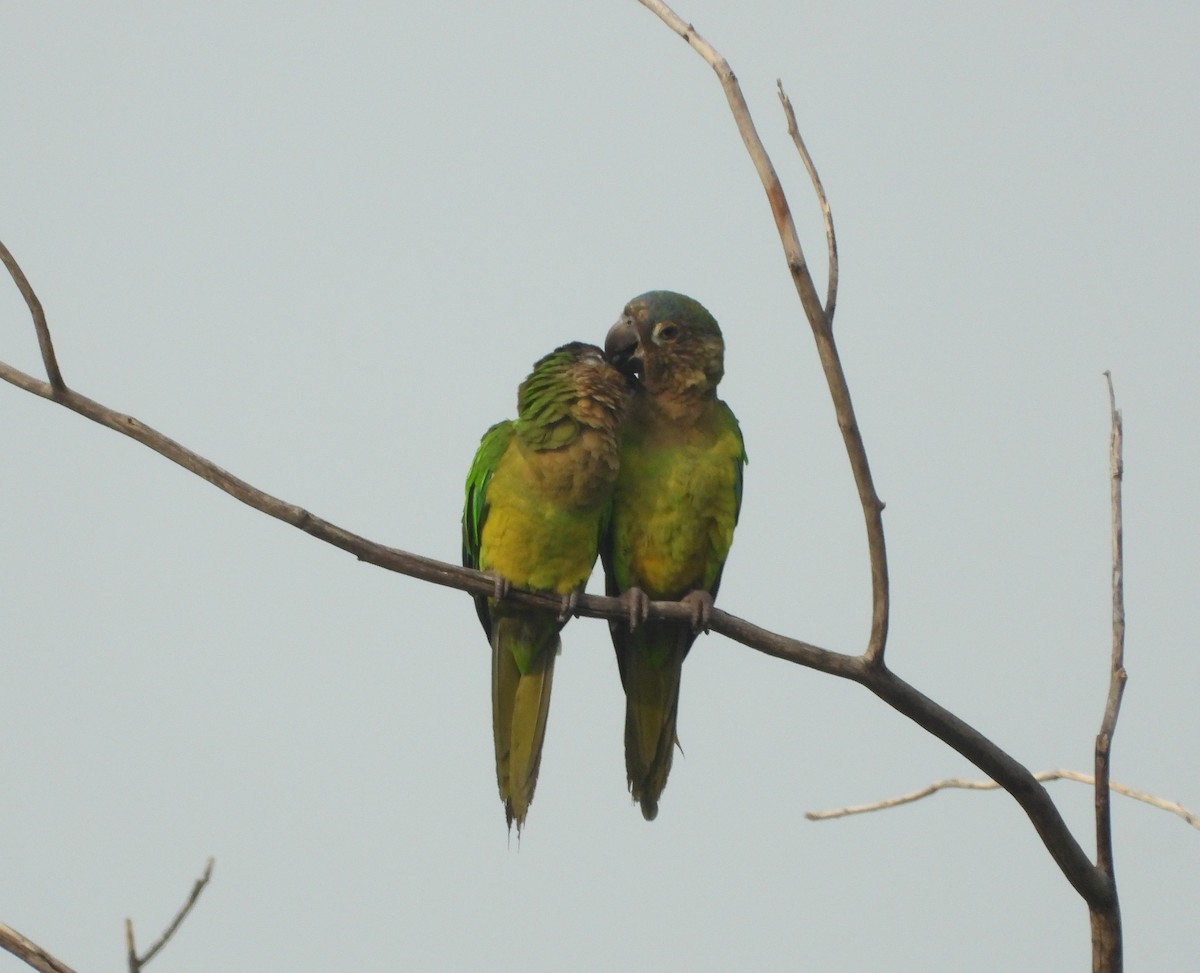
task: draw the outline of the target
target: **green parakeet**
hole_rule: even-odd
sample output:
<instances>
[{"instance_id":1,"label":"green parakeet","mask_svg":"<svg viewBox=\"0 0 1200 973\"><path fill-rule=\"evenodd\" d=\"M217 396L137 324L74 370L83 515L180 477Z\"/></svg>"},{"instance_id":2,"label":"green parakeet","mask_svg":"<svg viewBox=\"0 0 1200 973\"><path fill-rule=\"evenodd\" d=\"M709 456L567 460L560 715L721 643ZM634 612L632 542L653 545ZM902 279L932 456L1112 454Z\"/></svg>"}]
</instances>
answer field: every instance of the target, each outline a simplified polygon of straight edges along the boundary
<instances>
[{"instance_id":1,"label":"green parakeet","mask_svg":"<svg viewBox=\"0 0 1200 973\"><path fill-rule=\"evenodd\" d=\"M629 788L647 820L653 820L672 764L682 663L698 632L706 626L740 511L745 448L735 415L715 393L723 374L723 338L714 317L695 300L670 291L653 291L631 300L606 338L606 352L615 366L638 378L623 427L618 478L614 493L611 523L602 546L607 593L626 601L630 620L609 621L626 699L625 751ZM684 600L692 607L692 623L644 619L647 600Z\"/></svg>"},{"instance_id":2,"label":"green parakeet","mask_svg":"<svg viewBox=\"0 0 1200 973\"><path fill-rule=\"evenodd\" d=\"M594 566L618 471L619 426L629 392L627 380L606 361L599 347L578 342L564 345L539 360L518 390L518 418L493 425L484 435L468 475L463 520L463 564L495 575L494 597L475 597L477 612L492 647L492 702L497 781L510 829L514 820L520 832L534 793L545 734L555 659L560 647L559 633ZM508 585L554 593L563 597L562 612L539 610L505 602Z\"/></svg>"}]
</instances>

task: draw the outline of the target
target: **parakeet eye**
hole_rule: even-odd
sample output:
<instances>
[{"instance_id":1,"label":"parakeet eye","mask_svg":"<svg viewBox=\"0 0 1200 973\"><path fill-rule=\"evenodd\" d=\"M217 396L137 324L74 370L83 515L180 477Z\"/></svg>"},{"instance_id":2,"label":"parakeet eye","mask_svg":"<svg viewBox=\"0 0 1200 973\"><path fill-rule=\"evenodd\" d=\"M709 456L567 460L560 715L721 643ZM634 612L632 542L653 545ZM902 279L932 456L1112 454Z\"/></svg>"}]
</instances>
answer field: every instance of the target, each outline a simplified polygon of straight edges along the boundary
<instances>
[{"instance_id":1,"label":"parakeet eye","mask_svg":"<svg viewBox=\"0 0 1200 973\"><path fill-rule=\"evenodd\" d=\"M673 341L678 337L679 331L679 327L673 323L667 322L660 326L656 333L656 337L665 341Z\"/></svg>"}]
</instances>

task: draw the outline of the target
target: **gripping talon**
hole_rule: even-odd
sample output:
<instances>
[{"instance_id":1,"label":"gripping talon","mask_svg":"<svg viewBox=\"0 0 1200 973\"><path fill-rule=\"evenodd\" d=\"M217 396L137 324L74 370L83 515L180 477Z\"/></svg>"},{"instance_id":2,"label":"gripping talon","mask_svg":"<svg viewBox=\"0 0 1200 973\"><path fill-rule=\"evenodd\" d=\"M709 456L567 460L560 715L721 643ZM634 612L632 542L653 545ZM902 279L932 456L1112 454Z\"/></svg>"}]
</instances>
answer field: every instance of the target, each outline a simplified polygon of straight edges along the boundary
<instances>
[{"instance_id":1,"label":"gripping talon","mask_svg":"<svg viewBox=\"0 0 1200 973\"><path fill-rule=\"evenodd\" d=\"M560 610L557 620L564 623L572 617L577 617L577 609L580 593L579 589L574 589L562 598Z\"/></svg>"},{"instance_id":2,"label":"gripping talon","mask_svg":"<svg viewBox=\"0 0 1200 973\"><path fill-rule=\"evenodd\" d=\"M701 590L694 590L680 600L689 607L693 632L698 633L702 631L706 634L710 631L711 614L713 607L713 598L709 592Z\"/></svg>"},{"instance_id":3,"label":"gripping talon","mask_svg":"<svg viewBox=\"0 0 1200 973\"><path fill-rule=\"evenodd\" d=\"M630 632L634 631L641 623L645 622L649 615L650 600L643 590L635 586L628 589L620 595L619 599L622 603L627 615Z\"/></svg>"},{"instance_id":4,"label":"gripping talon","mask_svg":"<svg viewBox=\"0 0 1200 973\"><path fill-rule=\"evenodd\" d=\"M504 600L508 594L510 586L508 580L497 574L493 574L493 593L492 597L494 601L499 602Z\"/></svg>"}]
</instances>

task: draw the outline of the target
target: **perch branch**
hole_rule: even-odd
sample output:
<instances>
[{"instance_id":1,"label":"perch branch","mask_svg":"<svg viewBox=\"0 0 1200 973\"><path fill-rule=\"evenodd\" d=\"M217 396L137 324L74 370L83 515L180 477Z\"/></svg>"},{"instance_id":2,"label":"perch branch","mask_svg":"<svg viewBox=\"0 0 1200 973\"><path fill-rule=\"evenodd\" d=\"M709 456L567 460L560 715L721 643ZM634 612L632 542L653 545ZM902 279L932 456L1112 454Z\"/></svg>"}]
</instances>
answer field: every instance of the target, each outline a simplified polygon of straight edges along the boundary
<instances>
[{"instance_id":1,"label":"perch branch","mask_svg":"<svg viewBox=\"0 0 1200 973\"><path fill-rule=\"evenodd\" d=\"M195 905L200 895L210 880L215 860L209 857L204 872L195 882L187 900L159 938L146 952L142 957L138 958L135 944L132 920L127 918L125 924L126 930L127 957L129 973L137 973L157 955L172 937Z\"/></svg>"},{"instance_id":2,"label":"perch branch","mask_svg":"<svg viewBox=\"0 0 1200 973\"><path fill-rule=\"evenodd\" d=\"M831 315L837 290L831 289L828 315L812 280L780 180L756 130L739 85L727 61L712 46L661 0L638 0L688 43L713 69L721 83L737 127L767 195L789 270L814 336L820 361L828 384L865 518L872 584L872 616L870 634L864 655L869 663L882 666L889 621L889 588L886 549L882 521L884 505L876 493L864 444L831 327ZM831 248L829 257L834 289L836 285L837 252ZM819 183L806 151L800 150L815 183ZM827 221L827 237L832 241L831 223Z\"/></svg>"},{"instance_id":3,"label":"perch branch","mask_svg":"<svg viewBox=\"0 0 1200 973\"><path fill-rule=\"evenodd\" d=\"M943 779L913 792L872 803L848 806L830 810L805 812L805 817L811 821L823 821L888 809L915 802L946 789L986 790L1000 789L1001 785L992 780ZM1200 829L1200 816L1178 803L1166 800L1155 795L1134 789L1110 780L1109 787L1111 791L1176 815L1192 827ZM1075 771L1057 769L1036 773L1033 778L1042 783L1060 780L1074 781L1091 786L1095 786L1095 777Z\"/></svg>"},{"instance_id":4,"label":"perch branch","mask_svg":"<svg viewBox=\"0 0 1200 973\"><path fill-rule=\"evenodd\" d=\"M41 973L76 973L73 969L47 952L42 948L8 926L0 923L0 948L4 949Z\"/></svg>"}]
</instances>

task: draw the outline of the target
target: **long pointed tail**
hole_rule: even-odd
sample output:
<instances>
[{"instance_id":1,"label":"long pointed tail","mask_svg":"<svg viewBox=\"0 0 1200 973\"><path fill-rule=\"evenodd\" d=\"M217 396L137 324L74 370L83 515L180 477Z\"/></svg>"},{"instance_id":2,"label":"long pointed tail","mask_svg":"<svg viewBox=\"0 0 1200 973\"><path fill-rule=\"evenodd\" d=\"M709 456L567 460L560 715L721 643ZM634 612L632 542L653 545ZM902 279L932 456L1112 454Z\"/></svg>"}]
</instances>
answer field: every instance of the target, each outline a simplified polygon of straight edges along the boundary
<instances>
[{"instance_id":1,"label":"long pointed tail","mask_svg":"<svg viewBox=\"0 0 1200 973\"><path fill-rule=\"evenodd\" d=\"M529 636L527 631L520 631L521 623L515 619L502 619L496 624L493 634L493 724L498 786L509 826L515 821L519 832L522 827L534 794L545 735L551 695L554 664L559 646L558 636L551 636L549 644L534 654L523 674L518 666L509 639Z\"/></svg>"},{"instance_id":2,"label":"long pointed tail","mask_svg":"<svg viewBox=\"0 0 1200 973\"><path fill-rule=\"evenodd\" d=\"M658 639L664 636L675 645L656 660L655 655L640 638L633 638L627 648L622 667L622 675L627 699L625 741L628 784L633 798L640 803L644 818L649 821L657 816L659 799L671 769L676 738L676 724L683 657L686 651L684 641L674 638L674 633L659 632Z\"/></svg>"}]
</instances>

